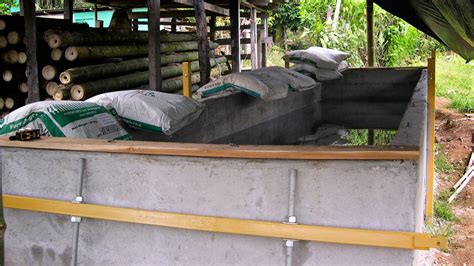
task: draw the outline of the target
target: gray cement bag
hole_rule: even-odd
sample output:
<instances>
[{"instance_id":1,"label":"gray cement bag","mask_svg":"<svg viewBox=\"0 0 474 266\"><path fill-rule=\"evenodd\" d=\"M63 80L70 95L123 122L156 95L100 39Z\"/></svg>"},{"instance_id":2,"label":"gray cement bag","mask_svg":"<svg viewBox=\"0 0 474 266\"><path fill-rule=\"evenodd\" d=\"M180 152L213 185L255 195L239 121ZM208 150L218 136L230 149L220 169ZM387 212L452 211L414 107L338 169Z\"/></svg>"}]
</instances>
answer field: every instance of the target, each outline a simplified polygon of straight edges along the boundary
<instances>
[{"instance_id":1,"label":"gray cement bag","mask_svg":"<svg viewBox=\"0 0 474 266\"><path fill-rule=\"evenodd\" d=\"M317 80L322 81L332 80L340 78L343 76L341 73L348 69L348 65L346 61L342 61L339 65L338 69L336 70L331 70L318 68L311 64L304 63L300 63L296 64L290 68L290 69L298 72L304 74L309 74Z\"/></svg>"},{"instance_id":2,"label":"gray cement bag","mask_svg":"<svg viewBox=\"0 0 474 266\"><path fill-rule=\"evenodd\" d=\"M102 106L108 109L114 109L117 114L128 126L146 131L163 133L169 135L182 128L198 118L204 108L203 104L189 97L179 95L146 90L131 90L127 91L120 91L107 93L96 96L87 100L87 102L92 102Z\"/></svg>"},{"instance_id":3,"label":"gray cement bag","mask_svg":"<svg viewBox=\"0 0 474 266\"><path fill-rule=\"evenodd\" d=\"M336 50L319 47L311 47L305 50L300 50L292 51L288 53L289 58L291 63L304 63L311 64L319 68L327 69L332 70L338 70L339 65L342 61L347 59L351 55L348 53Z\"/></svg>"},{"instance_id":4,"label":"gray cement bag","mask_svg":"<svg viewBox=\"0 0 474 266\"><path fill-rule=\"evenodd\" d=\"M287 97L288 89L286 85L278 81L273 82L266 79L262 80L262 78L257 75L250 75L248 71L244 73L236 73L224 76L205 85L198 89L197 94L196 92L198 98L202 98L222 94L226 92L238 92L240 91L252 96L266 101L279 99Z\"/></svg>"},{"instance_id":5,"label":"gray cement bag","mask_svg":"<svg viewBox=\"0 0 474 266\"><path fill-rule=\"evenodd\" d=\"M113 140L124 139L130 139L130 137L113 115L104 108L94 103L73 101L43 101L24 106L12 112L0 120L0 135L13 135L18 129L25 128L40 129L41 134L45 136L62 137L92 138Z\"/></svg>"},{"instance_id":6,"label":"gray cement bag","mask_svg":"<svg viewBox=\"0 0 474 266\"><path fill-rule=\"evenodd\" d=\"M268 67L248 72L236 73L224 76L201 87L197 92L197 97L207 97L223 93L229 91L233 92L240 91L252 96L266 101L280 99L287 97L288 90L300 91L314 88L316 86L316 82L312 79L304 75L291 70L286 69L279 67Z\"/></svg>"},{"instance_id":7,"label":"gray cement bag","mask_svg":"<svg viewBox=\"0 0 474 266\"><path fill-rule=\"evenodd\" d=\"M269 67L265 68L261 68L247 73L250 75L253 75L262 80L268 80L268 82L277 82L282 83L286 85L288 89L295 91L303 91L315 88L318 84L313 79L305 75L292 70L280 67Z\"/></svg>"}]
</instances>

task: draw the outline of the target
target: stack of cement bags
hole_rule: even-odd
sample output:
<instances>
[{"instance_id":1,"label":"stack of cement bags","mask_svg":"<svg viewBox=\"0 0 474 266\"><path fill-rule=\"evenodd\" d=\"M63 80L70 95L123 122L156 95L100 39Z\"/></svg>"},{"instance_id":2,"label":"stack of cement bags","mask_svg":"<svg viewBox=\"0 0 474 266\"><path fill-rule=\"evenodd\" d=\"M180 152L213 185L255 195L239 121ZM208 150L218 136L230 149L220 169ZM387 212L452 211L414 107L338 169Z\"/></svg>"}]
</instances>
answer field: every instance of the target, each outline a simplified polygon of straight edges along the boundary
<instances>
[{"instance_id":1,"label":"stack of cement bags","mask_svg":"<svg viewBox=\"0 0 474 266\"><path fill-rule=\"evenodd\" d=\"M345 60L351 55L348 53L336 50L318 47L312 47L305 50L298 50L289 52L288 55L290 62L295 64L291 69L311 77L319 81L323 81L337 79L342 77L341 73L349 67Z\"/></svg>"},{"instance_id":2,"label":"stack of cement bags","mask_svg":"<svg viewBox=\"0 0 474 266\"><path fill-rule=\"evenodd\" d=\"M238 92L240 91L252 96L266 101L280 99L287 97L288 90L297 91L302 91L315 88L317 84L313 79L295 71L279 67L268 67L248 72L236 73L224 76L207 84L199 89L196 94L198 98L207 97L217 95L223 95L227 92Z\"/></svg>"}]
</instances>

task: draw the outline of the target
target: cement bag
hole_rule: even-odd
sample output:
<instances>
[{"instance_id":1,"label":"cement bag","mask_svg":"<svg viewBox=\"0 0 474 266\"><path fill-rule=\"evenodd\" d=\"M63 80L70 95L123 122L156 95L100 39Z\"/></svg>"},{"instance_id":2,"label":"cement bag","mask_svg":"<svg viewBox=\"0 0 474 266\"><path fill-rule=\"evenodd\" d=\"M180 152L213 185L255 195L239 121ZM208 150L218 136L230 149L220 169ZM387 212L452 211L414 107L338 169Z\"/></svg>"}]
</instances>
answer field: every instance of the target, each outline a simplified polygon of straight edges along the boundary
<instances>
[{"instance_id":1,"label":"cement bag","mask_svg":"<svg viewBox=\"0 0 474 266\"><path fill-rule=\"evenodd\" d=\"M298 72L304 74L310 74L316 79L320 81L324 81L338 79L344 76L340 73L348 69L348 65L346 61L342 61L339 65L338 69L336 70L330 70L326 69L318 68L311 64L303 63L299 63L291 67L290 69Z\"/></svg>"},{"instance_id":2,"label":"cement bag","mask_svg":"<svg viewBox=\"0 0 474 266\"><path fill-rule=\"evenodd\" d=\"M160 132L169 135L189 124L200 115L204 106L203 104L189 97L185 97L181 95L172 94L146 90L129 90L127 91L120 91L101 94L87 100L87 102L95 103L109 109L114 109L117 114L128 126L142 130L153 132Z\"/></svg>"},{"instance_id":3,"label":"cement bag","mask_svg":"<svg viewBox=\"0 0 474 266\"><path fill-rule=\"evenodd\" d=\"M12 135L18 130L22 128L40 129L41 134L45 136L62 137L94 138L101 139L130 139L130 137L111 113L104 108L94 103L73 101L43 101L24 106L12 112L0 120L0 135Z\"/></svg>"},{"instance_id":4,"label":"cement bag","mask_svg":"<svg viewBox=\"0 0 474 266\"><path fill-rule=\"evenodd\" d=\"M259 78L269 85L265 80L270 80L267 82L277 82L282 83L286 85L288 89L295 91L302 91L312 89L316 87L317 83L311 78L301 73L295 71L280 67L267 67L248 72L248 74Z\"/></svg>"},{"instance_id":5,"label":"cement bag","mask_svg":"<svg viewBox=\"0 0 474 266\"><path fill-rule=\"evenodd\" d=\"M305 50L300 50L292 51L288 53L289 58L291 63L306 63L311 64L319 68L327 69L332 70L338 70L339 65L342 61L347 59L351 55L348 53L336 50L319 47L311 47Z\"/></svg>"},{"instance_id":6,"label":"cement bag","mask_svg":"<svg viewBox=\"0 0 474 266\"><path fill-rule=\"evenodd\" d=\"M199 88L196 94L199 98L212 96L222 94L226 92L236 92L240 91L252 96L266 101L271 100L281 99L286 97L288 93L288 85L277 80L272 79L263 74L249 74L253 72L245 72L241 73L236 73L224 76L209 83Z\"/></svg>"}]
</instances>

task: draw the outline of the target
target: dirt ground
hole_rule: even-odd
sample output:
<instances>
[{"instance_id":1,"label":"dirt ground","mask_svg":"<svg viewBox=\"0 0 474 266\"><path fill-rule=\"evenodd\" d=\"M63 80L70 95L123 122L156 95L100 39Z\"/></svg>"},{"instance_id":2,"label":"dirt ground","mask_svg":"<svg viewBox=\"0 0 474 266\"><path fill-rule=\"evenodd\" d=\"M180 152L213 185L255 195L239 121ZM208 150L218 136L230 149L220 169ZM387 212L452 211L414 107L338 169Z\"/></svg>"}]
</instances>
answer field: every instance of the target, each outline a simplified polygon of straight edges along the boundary
<instances>
[{"instance_id":1,"label":"dirt ground","mask_svg":"<svg viewBox=\"0 0 474 266\"><path fill-rule=\"evenodd\" d=\"M474 117L466 114L456 112L446 108L448 100L436 98L436 143L442 147L440 151L444 154L447 161L454 165L454 171L447 176L439 173L437 178L438 186L437 191L441 191L451 188L456 181L465 173L467 163L473 149ZM435 252L435 262L439 264L460 265L474 265L474 181L472 180L454 201L453 210L458 218L454 223L453 229L454 233L450 240L449 249L447 252L439 251Z\"/></svg>"}]
</instances>

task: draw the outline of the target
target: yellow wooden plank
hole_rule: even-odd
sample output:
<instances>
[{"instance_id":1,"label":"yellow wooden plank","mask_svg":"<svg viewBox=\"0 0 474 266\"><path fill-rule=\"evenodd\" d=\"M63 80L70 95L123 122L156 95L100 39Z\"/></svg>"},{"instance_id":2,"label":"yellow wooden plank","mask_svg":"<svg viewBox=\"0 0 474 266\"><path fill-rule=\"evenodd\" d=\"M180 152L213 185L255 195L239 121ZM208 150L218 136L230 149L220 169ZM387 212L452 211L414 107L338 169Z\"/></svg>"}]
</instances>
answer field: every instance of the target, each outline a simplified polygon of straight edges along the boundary
<instances>
[{"instance_id":1,"label":"yellow wooden plank","mask_svg":"<svg viewBox=\"0 0 474 266\"><path fill-rule=\"evenodd\" d=\"M183 91L183 96L192 97L192 89L191 72L190 63L188 62L183 62L182 65Z\"/></svg>"},{"instance_id":2,"label":"yellow wooden plank","mask_svg":"<svg viewBox=\"0 0 474 266\"><path fill-rule=\"evenodd\" d=\"M354 229L296 224L287 224L275 222L194 215L172 213L89 204L79 204L63 201L18 196L3 195L4 207L15 209L81 217L141 224L213 232L256 236L333 243L409 249L428 249L433 247L440 248L448 246L445 238L431 237L426 234L406 232Z\"/></svg>"},{"instance_id":3,"label":"yellow wooden plank","mask_svg":"<svg viewBox=\"0 0 474 266\"><path fill-rule=\"evenodd\" d=\"M427 142L427 188L425 216L426 216L428 222L432 221L433 214L434 194L434 179L435 143L435 67L436 58L435 60L435 54L433 51L432 56L433 57L428 59L428 111L427 136L428 134Z\"/></svg>"},{"instance_id":4,"label":"yellow wooden plank","mask_svg":"<svg viewBox=\"0 0 474 266\"><path fill-rule=\"evenodd\" d=\"M6 137L0 137L0 147L7 147L52 150L58 150L88 152L99 152L114 153L181 156L221 158L241 158L264 159L283 159L306 160L419 160L419 152L417 146L342 146L265 145L236 145L181 143L138 141L112 141L93 139L65 138L47 138L43 136L41 140L29 141L25 142L21 141L11 141Z\"/></svg>"}]
</instances>

